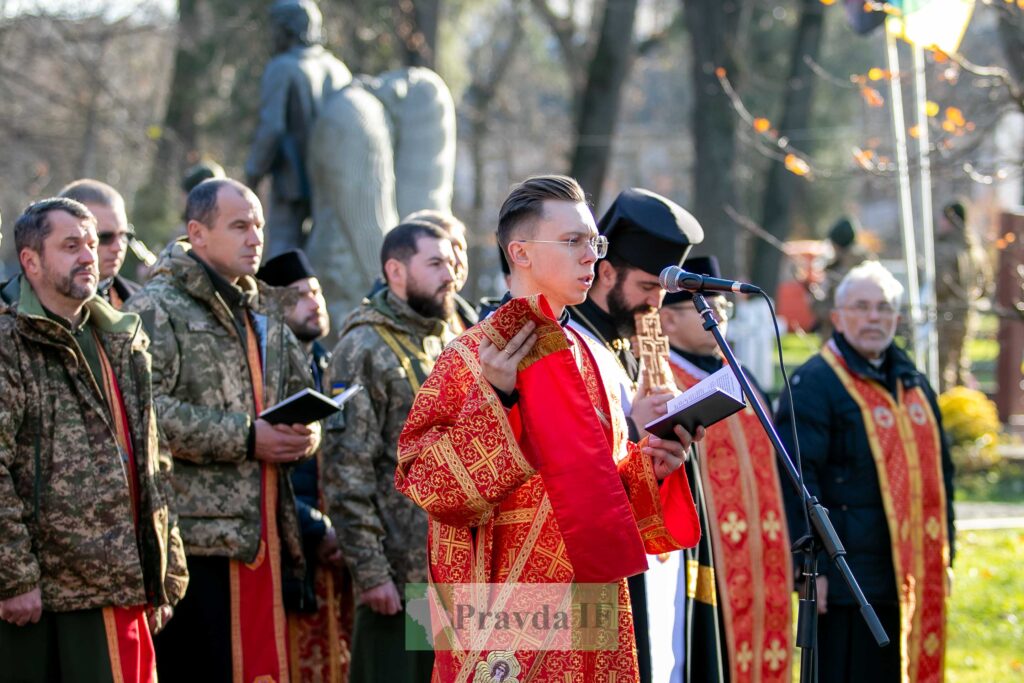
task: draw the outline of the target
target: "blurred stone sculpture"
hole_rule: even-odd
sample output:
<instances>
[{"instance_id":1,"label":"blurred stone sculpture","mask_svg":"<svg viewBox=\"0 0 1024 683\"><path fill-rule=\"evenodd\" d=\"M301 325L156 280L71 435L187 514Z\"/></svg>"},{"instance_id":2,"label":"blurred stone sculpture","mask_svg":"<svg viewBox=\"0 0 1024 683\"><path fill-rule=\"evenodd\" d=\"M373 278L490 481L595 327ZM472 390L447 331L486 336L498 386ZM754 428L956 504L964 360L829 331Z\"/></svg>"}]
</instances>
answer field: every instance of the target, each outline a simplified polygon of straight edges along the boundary
<instances>
[{"instance_id":1,"label":"blurred stone sculpture","mask_svg":"<svg viewBox=\"0 0 1024 683\"><path fill-rule=\"evenodd\" d=\"M321 45L322 16L314 0L275 0L270 9L275 54L264 71L261 89L260 120L245 168L248 185L254 189L262 177L269 173L273 179L267 216L268 236L266 256L270 258L290 249L303 247L307 230L304 225L311 214L311 187L306 166L308 143L314 124L326 97L349 84L353 78L349 69Z\"/></svg>"},{"instance_id":2,"label":"blurred stone sculpture","mask_svg":"<svg viewBox=\"0 0 1024 683\"><path fill-rule=\"evenodd\" d=\"M430 69L416 67L392 71L375 78L361 77L326 100L310 136L308 167L312 191L314 227L306 251L321 280L331 313L337 321L356 308L378 275L379 256L384 234L398 223L400 217L422 209L451 211L455 157L455 116L453 99L444 81Z\"/></svg>"}]
</instances>

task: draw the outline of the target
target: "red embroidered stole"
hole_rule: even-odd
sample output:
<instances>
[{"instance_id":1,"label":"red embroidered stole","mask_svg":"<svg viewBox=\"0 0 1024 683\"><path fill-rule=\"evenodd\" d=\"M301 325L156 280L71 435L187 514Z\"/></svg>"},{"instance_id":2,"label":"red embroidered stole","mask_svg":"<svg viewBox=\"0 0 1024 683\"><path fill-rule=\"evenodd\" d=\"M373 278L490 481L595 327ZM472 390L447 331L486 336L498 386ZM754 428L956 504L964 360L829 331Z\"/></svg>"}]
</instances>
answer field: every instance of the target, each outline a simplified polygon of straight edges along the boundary
<instances>
[{"instance_id":1,"label":"red embroidered stole","mask_svg":"<svg viewBox=\"0 0 1024 683\"><path fill-rule=\"evenodd\" d=\"M642 572L647 566L643 543L612 454L612 444L592 401L570 348L568 337L556 320L542 295L508 301L480 325L482 332L501 350L529 319L537 324L535 346L520 364L516 386L520 395L517 410L522 428L520 444L525 457L540 471L577 583L607 583Z\"/></svg>"},{"instance_id":2,"label":"red embroidered stole","mask_svg":"<svg viewBox=\"0 0 1024 683\"><path fill-rule=\"evenodd\" d=\"M314 613L287 613L290 673L292 681L320 681L324 683L341 683L347 679L350 660L351 625L353 620L353 610L351 582L345 569L339 569L317 563L314 569L314 590L318 610ZM318 493L318 509L325 510L326 506L321 489ZM316 456L318 473L322 471L322 452L318 450Z\"/></svg>"},{"instance_id":3,"label":"red embroidered stole","mask_svg":"<svg viewBox=\"0 0 1024 683\"><path fill-rule=\"evenodd\" d=\"M860 408L876 467L891 540L901 619L900 643L903 683L941 682L944 678L946 572L950 559L944 483L941 462L941 440L937 422L925 393L920 387L906 388L899 382L895 401L885 386L852 373L831 340L822 351L822 356Z\"/></svg>"},{"instance_id":4,"label":"red embroidered stole","mask_svg":"<svg viewBox=\"0 0 1024 683\"><path fill-rule=\"evenodd\" d=\"M229 562L233 683L287 683L289 679L286 648L286 621L283 607L280 568L280 541L277 528L278 470L276 464L261 462L261 535L256 558L250 563L233 560ZM257 336L249 317L246 313L246 348L256 415L263 411L264 395L262 360Z\"/></svg>"},{"instance_id":5,"label":"red embroidered stole","mask_svg":"<svg viewBox=\"0 0 1024 683\"><path fill-rule=\"evenodd\" d=\"M745 409L708 428L705 440L697 446L714 556L714 581L726 631L730 680L736 682L788 682L790 678L792 639L790 593L793 582L789 542L773 448L749 404ZM678 386L683 390L690 388L708 374L673 354L669 360Z\"/></svg>"},{"instance_id":6,"label":"red embroidered stole","mask_svg":"<svg viewBox=\"0 0 1024 683\"><path fill-rule=\"evenodd\" d=\"M105 607L102 611L111 666L114 683L130 682L147 683L156 681L155 654L147 619L145 605ZM139 488L138 475L127 415L118 382L100 339L93 329L102 374L101 378L129 490L133 526L138 536L139 514Z\"/></svg>"}]
</instances>

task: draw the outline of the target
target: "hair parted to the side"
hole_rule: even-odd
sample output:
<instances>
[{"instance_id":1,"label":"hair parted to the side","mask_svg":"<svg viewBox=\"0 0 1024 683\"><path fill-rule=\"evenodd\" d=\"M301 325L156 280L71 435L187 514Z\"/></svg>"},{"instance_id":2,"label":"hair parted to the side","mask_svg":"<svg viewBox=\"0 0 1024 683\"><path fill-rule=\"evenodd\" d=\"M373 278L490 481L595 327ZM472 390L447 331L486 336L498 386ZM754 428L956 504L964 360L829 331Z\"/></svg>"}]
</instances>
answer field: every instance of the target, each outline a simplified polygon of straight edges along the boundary
<instances>
[{"instance_id":1,"label":"hair parted to the side","mask_svg":"<svg viewBox=\"0 0 1024 683\"><path fill-rule=\"evenodd\" d=\"M86 206L78 201L63 197L56 197L38 201L28 206L22 214L16 221L14 227L15 251L20 254L23 249L27 248L42 255L45 240L52 230L52 226L49 220L49 214L54 211L63 211L78 219L90 221L95 225L96 219Z\"/></svg>"},{"instance_id":2,"label":"hair parted to the side","mask_svg":"<svg viewBox=\"0 0 1024 683\"><path fill-rule=\"evenodd\" d=\"M394 259L406 264L418 251L417 240L426 237L441 240L449 240L450 238L447 232L435 224L424 221L407 221L400 224L388 232L385 236L381 250L380 261L381 270L386 280L386 274L383 269L387 261Z\"/></svg>"},{"instance_id":3,"label":"hair parted to the side","mask_svg":"<svg viewBox=\"0 0 1024 683\"><path fill-rule=\"evenodd\" d=\"M898 309L901 305L904 288L894 275L879 262L874 260L867 260L852 268L842 279L836 288L833 303L837 307L845 300L847 292L852 284L865 281L874 283L882 290L883 295L893 308Z\"/></svg>"},{"instance_id":4,"label":"hair parted to the side","mask_svg":"<svg viewBox=\"0 0 1024 683\"><path fill-rule=\"evenodd\" d=\"M440 228L450 234L455 230L461 229L464 235L466 228L463 222L450 213L431 209L423 209L408 215L401 221L402 223L417 222L422 222L432 224Z\"/></svg>"},{"instance_id":5,"label":"hair parted to the side","mask_svg":"<svg viewBox=\"0 0 1024 683\"><path fill-rule=\"evenodd\" d=\"M258 203L258 198L247 186L236 180L229 178L209 178L196 185L188 194L184 218L187 223L194 220L212 229L217 217L217 199L219 192L222 188L232 188L244 197L249 197Z\"/></svg>"},{"instance_id":6,"label":"hair parted to the side","mask_svg":"<svg viewBox=\"0 0 1024 683\"><path fill-rule=\"evenodd\" d=\"M84 178L73 181L60 190L58 196L74 200L83 204L94 204L109 208L124 207L123 197L116 189L104 182L89 178Z\"/></svg>"},{"instance_id":7,"label":"hair parted to the side","mask_svg":"<svg viewBox=\"0 0 1024 683\"><path fill-rule=\"evenodd\" d=\"M544 175L531 177L514 186L504 201L499 212L497 238L500 249L507 255L508 244L512 241L512 234L523 224L541 217L543 213L543 204L544 200L565 201L575 204L587 202L584 191L575 179L562 175Z\"/></svg>"}]
</instances>

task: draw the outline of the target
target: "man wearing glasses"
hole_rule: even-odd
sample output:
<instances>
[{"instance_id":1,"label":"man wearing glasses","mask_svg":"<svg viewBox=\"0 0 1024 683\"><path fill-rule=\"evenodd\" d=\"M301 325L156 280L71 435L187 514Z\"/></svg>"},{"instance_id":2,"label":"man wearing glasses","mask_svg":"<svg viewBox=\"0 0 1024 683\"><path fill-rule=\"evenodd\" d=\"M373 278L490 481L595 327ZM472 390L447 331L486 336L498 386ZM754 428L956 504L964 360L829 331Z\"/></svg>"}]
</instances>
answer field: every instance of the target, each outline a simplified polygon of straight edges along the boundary
<instances>
[{"instance_id":1,"label":"man wearing glasses","mask_svg":"<svg viewBox=\"0 0 1024 683\"><path fill-rule=\"evenodd\" d=\"M521 624L497 631L446 620L437 609L431 616L435 631L448 627L448 647L436 645L435 680L493 680L501 670L520 680L639 681L639 670L625 578L647 568L647 553L666 553L697 544L699 529L682 462L692 436L677 426L675 441L649 437L635 444L629 438L617 386L605 380L603 347L568 327L568 307L584 302L593 281L595 264L607 249L577 181L564 176L539 176L514 186L499 212L497 238L510 266L510 297L492 315L448 344L416 397L400 438L395 483L399 491L428 511L430 578L442 590L501 583L498 605L540 610L543 601L529 586L604 584L609 591L602 603L616 613L607 620L613 631L596 640L560 641L558 627L530 630ZM596 651L587 643L602 642Z\"/></svg>"},{"instance_id":2,"label":"man wearing glasses","mask_svg":"<svg viewBox=\"0 0 1024 683\"><path fill-rule=\"evenodd\" d=\"M96 218L98 243L97 250L100 282L96 293L118 310L130 296L140 289L140 284L118 275L126 256L129 239L134 235L127 219L123 197L110 185L94 179L78 179L63 188L59 196L77 201L85 205Z\"/></svg>"},{"instance_id":3,"label":"man wearing glasses","mask_svg":"<svg viewBox=\"0 0 1024 683\"><path fill-rule=\"evenodd\" d=\"M887 648L878 649L845 583L827 559L819 559L817 583L820 681L898 682L906 670L911 681L942 681L945 635L945 600L949 593L953 550L952 463L933 389L908 356L893 343L903 287L879 262L867 261L852 269L837 286L831 318L835 331L819 353L793 374L792 405L783 393L775 422L784 445L795 455L794 438L789 426L790 413L795 413L805 486L829 511L853 572L892 642ZM805 517L794 492L784 488L791 536L797 539L806 533Z\"/></svg>"},{"instance_id":4,"label":"man wearing glasses","mask_svg":"<svg viewBox=\"0 0 1024 683\"><path fill-rule=\"evenodd\" d=\"M783 502L772 445L750 406L707 429L707 436L687 463L688 478L700 484L695 492L704 532L697 548L684 551L688 564L680 573L680 584L692 586L684 613L677 616L677 627L682 627L684 636L672 643L677 654L684 646L689 656L677 656L670 681L742 680L750 661L767 662L760 668L763 683L789 682L792 645L789 589L793 583L788 540L783 520ZM685 291L666 295L660 312L662 328L670 344L669 363L679 390L687 390L723 367L723 359L713 335L703 327L703 319L693 304L693 294ZM726 335L734 304L723 293L704 293L718 320L721 332ZM715 257L693 257L682 264L686 271L718 278L722 277Z\"/></svg>"}]
</instances>

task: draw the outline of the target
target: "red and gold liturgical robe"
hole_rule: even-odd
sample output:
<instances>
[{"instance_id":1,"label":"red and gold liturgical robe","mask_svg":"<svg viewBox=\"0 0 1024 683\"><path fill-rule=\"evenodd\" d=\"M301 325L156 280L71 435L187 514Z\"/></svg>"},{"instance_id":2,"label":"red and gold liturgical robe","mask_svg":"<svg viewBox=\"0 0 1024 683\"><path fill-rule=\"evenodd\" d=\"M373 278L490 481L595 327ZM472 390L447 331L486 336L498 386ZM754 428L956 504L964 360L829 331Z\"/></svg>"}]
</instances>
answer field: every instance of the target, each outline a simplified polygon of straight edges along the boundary
<instances>
[{"instance_id":1,"label":"red and gold liturgical robe","mask_svg":"<svg viewBox=\"0 0 1024 683\"><path fill-rule=\"evenodd\" d=\"M860 408L877 473L890 535L900 614L901 679L903 683L938 683L944 680L944 660L946 637L947 568L950 564L946 494L942 468L942 440L938 423L923 389L919 386L907 388L899 382L895 399L883 385L852 373L833 339L822 350L822 356Z\"/></svg>"},{"instance_id":2,"label":"red and gold liturgical robe","mask_svg":"<svg viewBox=\"0 0 1024 683\"><path fill-rule=\"evenodd\" d=\"M748 404L743 410L708 428L705 439L698 445L700 470L710 527L708 531L713 551L715 600L722 617L727 645L726 660L732 683L786 683L790 682L791 656L793 648L790 595L793 583L790 547L773 447L752 408ZM685 391L710 374L673 351L669 359L678 388Z\"/></svg>"},{"instance_id":3,"label":"red and gold liturgical robe","mask_svg":"<svg viewBox=\"0 0 1024 683\"><path fill-rule=\"evenodd\" d=\"M483 683L493 681L587 683L636 681L638 670L626 578L647 568L646 553L662 553L696 545L701 531L683 469L658 484L650 458L628 440L625 420L617 394L603 386L600 369L584 338L558 324L542 295L512 300L448 345L415 399L399 442L396 487L428 512L430 580L433 586L474 585L608 584L617 590L617 639L602 649L577 647L554 649L525 637L513 638L505 650L453 646L436 650L434 682ZM502 349L529 319L536 323L537 343L517 369L517 406L507 411L482 373L477 349L485 337ZM438 631L439 610L432 611L434 631Z\"/></svg>"}]
</instances>

